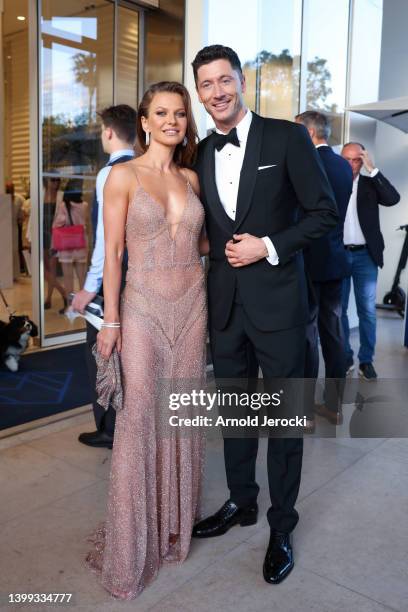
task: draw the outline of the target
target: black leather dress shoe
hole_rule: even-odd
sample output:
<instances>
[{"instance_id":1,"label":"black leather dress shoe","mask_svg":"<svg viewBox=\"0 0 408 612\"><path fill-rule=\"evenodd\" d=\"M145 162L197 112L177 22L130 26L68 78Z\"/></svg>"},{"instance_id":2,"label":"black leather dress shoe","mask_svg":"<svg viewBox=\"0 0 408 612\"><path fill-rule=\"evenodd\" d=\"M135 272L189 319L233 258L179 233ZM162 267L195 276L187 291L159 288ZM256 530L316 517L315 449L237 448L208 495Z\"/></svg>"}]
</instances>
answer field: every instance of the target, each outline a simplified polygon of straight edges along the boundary
<instances>
[{"instance_id":1,"label":"black leather dress shoe","mask_svg":"<svg viewBox=\"0 0 408 612\"><path fill-rule=\"evenodd\" d=\"M78 436L78 441L88 446L97 447L103 447L107 448L112 449L113 445L113 437L102 430L96 430L98 431L82 433Z\"/></svg>"},{"instance_id":2,"label":"black leather dress shoe","mask_svg":"<svg viewBox=\"0 0 408 612\"><path fill-rule=\"evenodd\" d=\"M232 527L237 524L241 526L248 526L256 523L258 515L258 507L257 502L243 508L239 507L229 499L221 508L218 512L196 524L193 529L192 536L198 538L204 538L215 537L224 534Z\"/></svg>"},{"instance_id":3,"label":"black leather dress shoe","mask_svg":"<svg viewBox=\"0 0 408 612\"><path fill-rule=\"evenodd\" d=\"M293 557L293 553L289 534L275 531L271 531L270 542L267 550L263 567L263 573L265 581L271 584L277 584L283 581L293 568L294 564Z\"/></svg>"}]
</instances>

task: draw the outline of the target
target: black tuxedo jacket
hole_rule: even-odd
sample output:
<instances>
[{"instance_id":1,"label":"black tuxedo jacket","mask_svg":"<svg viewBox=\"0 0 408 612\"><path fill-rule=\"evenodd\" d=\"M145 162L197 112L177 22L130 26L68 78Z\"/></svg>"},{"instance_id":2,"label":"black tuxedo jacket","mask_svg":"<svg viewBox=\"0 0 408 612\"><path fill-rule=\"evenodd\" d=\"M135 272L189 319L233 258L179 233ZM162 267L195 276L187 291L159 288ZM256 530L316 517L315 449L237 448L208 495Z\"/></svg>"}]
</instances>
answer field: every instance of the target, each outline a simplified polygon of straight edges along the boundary
<instances>
[{"instance_id":1,"label":"black tuxedo jacket","mask_svg":"<svg viewBox=\"0 0 408 612\"><path fill-rule=\"evenodd\" d=\"M215 157L212 134L200 143L195 169L199 175L202 201L206 212L206 226L210 244L208 286L210 323L217 329L222 329L227 325L236 289L247 314L254 326L261 330L270 331L291 328L306 323L308 316L306 281L304 271L302 249L334 227L339 219L333 194L315 149L304 126L281 120L265 119L253 113L239 184L236 220L232 221L227 215L220 201L215 180ZM278 254L280 264L273 266L265 259L241 268L233 268L225 257L225 245L234 233L246 233L260 237L269 236ZM305 212L303 218L298 220L299 207Z\"/></svg>"},{"instance_id":2,"label":"black tuxedo jacket","mask_svg":"<svg viewBox=\"0 0 408 612\"><path fill-rule=\"evenodd\" d=\"M351 269L344 246L343 235L344 223L348 205L352 191L353 177L350 164L343 158L335 153L329 146L319 146L317 151L321 160L334 194L339 215L339 221L335 228L320 238L312 242L310 246L304 250L304 256L306 272L311 280L317 282L323 282L341 279L350 275Z\"/></svg>"},{"instance_id":3,"label":"black tuxedo jacket","mask_svg":"<svg viewBox=\"0 0 408 612\"><path fill-rule=\"evenodd\" d=\"M383 260L384 242L382 234L380 230L379 211L379 205L388 206L396 205L400 199L400 195L387 179L383 175L379 171L376 176L372 178L360 174L357 193L357 213L362 232L366 241L368 250L372 258L378 267L383 267Z\"/></svg>"}]
</instances>

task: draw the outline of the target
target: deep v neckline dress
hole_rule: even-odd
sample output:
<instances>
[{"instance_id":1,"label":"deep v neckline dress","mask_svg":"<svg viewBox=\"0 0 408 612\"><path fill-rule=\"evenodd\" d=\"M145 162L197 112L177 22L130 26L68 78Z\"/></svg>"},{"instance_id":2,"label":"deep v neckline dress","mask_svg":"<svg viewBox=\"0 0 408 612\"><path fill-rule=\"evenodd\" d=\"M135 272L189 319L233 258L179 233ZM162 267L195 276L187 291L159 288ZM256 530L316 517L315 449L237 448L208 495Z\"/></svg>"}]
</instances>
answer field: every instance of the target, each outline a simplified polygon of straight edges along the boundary
<instances>
[{"instance_id":1,"label":"deep v neckline dress","mask_svg":"<svg viewBox=\"0 0 408 612\"><path fill-rule=\"evenodd\" d=\"M198 517L201 481L204 461L204 433L197 428L182 436L175 426L161 431L157 423L157 407L162 398L159 380L171 381L173 391L188 378L202 382L205 374L205 344L207 325L207 310L204 272L198 249L199 237L204 221L203 206L191 187L187 182L187 200L174 237L162 206L139 185L129 205L126 226L126 243L128 251L128 273L121 303L122 345L121 357L124 398L123 409L117 412L112 458L107 520L96 541L97 549L87 556L88 565L100 572L102 584L111 593L124 599L133 599L150 583L164 562L183 562L188 555L193 525Z\"/></svg>"}]
</instances>

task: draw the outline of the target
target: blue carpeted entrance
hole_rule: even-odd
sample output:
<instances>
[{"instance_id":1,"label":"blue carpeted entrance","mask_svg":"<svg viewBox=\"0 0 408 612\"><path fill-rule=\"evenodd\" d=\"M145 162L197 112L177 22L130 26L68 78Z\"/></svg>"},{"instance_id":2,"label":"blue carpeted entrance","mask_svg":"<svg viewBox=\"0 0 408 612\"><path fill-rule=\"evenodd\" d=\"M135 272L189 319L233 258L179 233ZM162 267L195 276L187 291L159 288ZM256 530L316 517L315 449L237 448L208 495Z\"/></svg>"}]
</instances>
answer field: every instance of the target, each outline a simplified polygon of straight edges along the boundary
<instances>
[{"instance_id":1,"label":"blue carpeted entrance","mask_svg":"<svg viewBox=\"0 0 408 612\"><path fill-rule=\"evenodd\" d=\"M22 357L18 373L10 373L3 365L0 369L0 430L18 425L84 405L91 402L91 395L85 356L85 344L78 345L29 354Z\"/></svg>"}]
</instances>

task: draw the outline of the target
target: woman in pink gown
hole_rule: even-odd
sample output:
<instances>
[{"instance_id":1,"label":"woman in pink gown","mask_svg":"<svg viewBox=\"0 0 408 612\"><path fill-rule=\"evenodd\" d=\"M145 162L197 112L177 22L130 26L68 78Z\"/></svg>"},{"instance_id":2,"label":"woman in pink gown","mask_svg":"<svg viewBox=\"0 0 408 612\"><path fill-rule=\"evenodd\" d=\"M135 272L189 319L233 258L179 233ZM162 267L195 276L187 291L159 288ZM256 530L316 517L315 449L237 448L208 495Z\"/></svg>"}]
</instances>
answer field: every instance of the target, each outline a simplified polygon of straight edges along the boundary
<instances>
[{"instance_id":1,"label":"woman in pink gown","mask_svg":"<svg viewBox=\"0 0 408 612\"><path fill-rule=\"evenodd\" d=\"M198 515L204 452L204 434L196 428L182 434L177 427L161 428L157 420L169 418L160 402L163 390L159 380L169 381L174 392L187 379L203 380L205 369L206 303L204 272L199 254L208 252L208 244L203 235L204 212L198 196L198 181L195 173L187 169L194 159L197 138L188 91L179 83L163 82L152 86L145 94L138 110L138 138L145 153L136 159L113 167L104 191L105 260L104 275L105 325L98 337L97 350L106 360L115 346L120 352L124 395L123 408L117 412L112 460L107 520L96 541L96 549L87 556L88 564L101 573L101 583L112 595L124 599L133 599L154 579L163 562L183 562L188 555L192 529ZM128 270L125 289L119 306L121 264L125 243L128 251Z\"/></svg>"}]
</instances>

